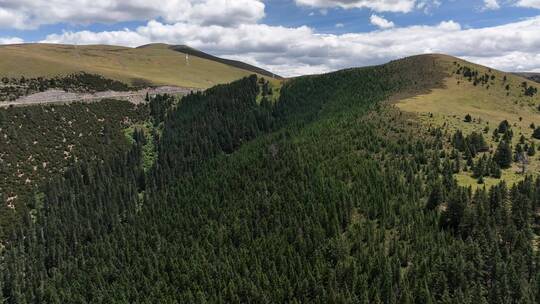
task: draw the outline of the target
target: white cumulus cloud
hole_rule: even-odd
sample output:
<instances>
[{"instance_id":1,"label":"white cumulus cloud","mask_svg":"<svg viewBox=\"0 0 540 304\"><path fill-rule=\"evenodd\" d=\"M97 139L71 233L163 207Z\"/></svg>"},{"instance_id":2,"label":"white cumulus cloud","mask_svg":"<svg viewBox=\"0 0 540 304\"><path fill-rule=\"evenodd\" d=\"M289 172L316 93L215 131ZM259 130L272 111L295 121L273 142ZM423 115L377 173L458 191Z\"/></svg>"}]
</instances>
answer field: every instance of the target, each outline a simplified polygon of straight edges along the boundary
<instances>
[{"instance_id":1,"label":"white cumulus cloud","mask_svg":"<svg viewBox=\"0 0 540 304\"><path fill-rule=\"evenodd\" d=\"M520 0L515 4L518 6L532 8L540 9L540 0Z\"/></svg>"},{"instance_id":2,"label":"white cumulus cloud","mask_svg":"<svg viewBox=\"0 0 540 304\"><path fill-rule=\"evenodd\" d=\"M69 0L0 0L0 27L7 27L21 29L33 29L45 24L66 23L80 24L101 23L113 23L138 20L147 20L160 18L167 22L189 22L198 24L230 26L245 23L255 23L264 17L265 6L262 0L166 0L162 1L140 0Z\"/></svg>"},{"instance_id":3,"label":"white cumulus cloud","mask_svg":"<svg viewBox=\"0 0 540 304\"><path fill-rule=\"evenodd\" d=\"M489 10L496 10L500 8L500 5L497 0L484 0L484 9Z\"/></svg>"},{"instance_id":4,"label":"white cumulus cloud","mask_svg":"<svg viewBox=\"0 0 540 304\"><path fill-rule=\"evenodd\" d=\"M298 5L312 7L320 7L327 8L338 7L348 9L356 8L363 9L370 9L379 12L398 12L407 13L412 11L418 6L428 6L429 0L294 0ZM439 0L432 0L437 1Z\"/></svg>"},{"instance_id":5,"label":"white cumulus cloud","mask_svg":"<svg viewBox=\"0 0 540 304\"><path fill-rule=\"evenodd\" d=\"M3 44L19 44L24 42L24 40L18 37L0 37L0 45Z\"/></svg>"},{"instance_id":6,"label":"white cumulus cloud","mask_svg":"<svg viewBox=\"0 0 540 304\"><path fill-rule=\"evenodd\" d=\"M392 28L396 25L393 22L388 20L383 17L374 14L370 16L370 23L382 29L385 29Z\"/></svg>"},{"instance_id":7,"label":"white cumulus cloud","mask_svg":"<svg viewBox=\"0 0 540 304\"><path fill-rule=\"evenodd\" d=\"M94 32L86 31L49 35L44 42L83 44L101 43L134 46L152 42L163 42L173 44L187 44L216 55L234 59L239 59L271 70L279 74L286 76L325 72L353 66L362 66L383 63L396 58L422 53L446 53L505 70L540 70L540 36L537 31L540 27L540 16L526 20L493 27L466 29L454 21L447 21L434 25L422 25L390 28L385 30L362 33L321 34L306 26L296 27L273 26L261 24L242 24L232 27L226 27L219 25L205 25L180 22L169 24L159 21L152 21L134 30Z\"/></svg>"}]
</instances>

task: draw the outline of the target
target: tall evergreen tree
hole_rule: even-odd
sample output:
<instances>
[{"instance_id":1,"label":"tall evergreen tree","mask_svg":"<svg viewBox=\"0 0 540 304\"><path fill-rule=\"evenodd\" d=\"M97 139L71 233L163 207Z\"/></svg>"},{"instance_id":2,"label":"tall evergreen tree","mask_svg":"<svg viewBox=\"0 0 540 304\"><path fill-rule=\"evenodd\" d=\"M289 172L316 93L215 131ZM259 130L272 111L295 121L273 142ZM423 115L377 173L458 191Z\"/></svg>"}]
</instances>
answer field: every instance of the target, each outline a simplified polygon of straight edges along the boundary
<instances>
[{"instance_id":1,"label":"tall evergreen tree","mask_svg":"<svg viewBox=\"0 0 540 304\"><path fill-rule=\"evenodd\" d=\"M503 140L499 144L496 150L494 157L495 162L502 168L508 168L511 166L512 162L512 151L508 142Z\"/></svg>"}]
</instances>

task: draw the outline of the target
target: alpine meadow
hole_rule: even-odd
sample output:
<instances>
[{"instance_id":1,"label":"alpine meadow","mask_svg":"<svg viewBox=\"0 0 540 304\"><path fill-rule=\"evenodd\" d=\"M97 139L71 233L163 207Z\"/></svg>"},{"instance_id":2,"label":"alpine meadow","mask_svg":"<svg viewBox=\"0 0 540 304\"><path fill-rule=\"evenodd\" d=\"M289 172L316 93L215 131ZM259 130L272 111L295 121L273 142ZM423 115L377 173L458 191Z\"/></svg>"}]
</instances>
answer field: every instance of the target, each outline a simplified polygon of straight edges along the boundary
<instances>
[{"instance_id":1,"label":"alpine meadow","mask_svg":"<svg viewBox=\"0 0 540 304\"><path fill-rule=\"evenodd\" d=\"M55 0L22 2L0 0L0 58L0 303L341 303L408 304L416 303L473 304L540 303L540 125L539 40L530 33L540 32L540 20L530 16L536 8L528 2L479 1L474 8L457 1L316 1L206 0L164 1L161 7L112 0L94 4L75 0L78 9ZM457 8L487 23L468 27L415 25L425 19L450 18ZM351 28L350 18L366 18L370 28ZM510 38L504 30L519 23L521 32ZM444 38L463 43L454 50ZM483 40L477 33L491 38L492 31L502 39ZM423 38L427 49L414 48ZM470 45L459 39L462 35L474 42ZM376 49L380 38L388 47ZM308 25L290 26L293 19ZM525 47L519 39L533 39ZM498 24L501 13L508 24ZM403 38L417 30L416 38ZM503 45L506 37L513 46Z\"/></svg>"}]
</instances>

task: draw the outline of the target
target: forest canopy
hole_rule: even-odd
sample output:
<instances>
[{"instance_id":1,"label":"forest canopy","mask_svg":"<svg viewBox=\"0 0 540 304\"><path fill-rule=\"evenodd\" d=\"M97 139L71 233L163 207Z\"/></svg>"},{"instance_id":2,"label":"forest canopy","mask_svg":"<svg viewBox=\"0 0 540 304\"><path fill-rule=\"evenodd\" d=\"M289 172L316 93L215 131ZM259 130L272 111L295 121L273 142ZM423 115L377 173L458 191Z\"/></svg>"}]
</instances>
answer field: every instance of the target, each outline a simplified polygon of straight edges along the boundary
<instances>
[{"instance_id":1,"label":"forest canopy","mask_svg":"<svg viewBox=\"0 0 540 304\"><path fill-rule=\"evenodd\" d=\"M277 102L261 101L261 82L254 76L185 96L177 106L162 97L152 107L159 130L151 140L142 132L134 132L131 148L97 163L81 162L44 187L35 219L29 217L6 243L1 283L2 296L7 303L465 303L537 303L540 299L540 276L536 237L539 229L536 211L540 206L540 180L529 177L511 187L503 182L489 189L460 187L455 178L455 159L446 150L442 135L435 130L427 130L385 101L395 93L411 95L439 86L444 75L428 57L414 57L380 66L298 78L284 84ZM457 135L451 144L457 151L481 153L487 148L482 134ZM154 139L158 158L149 171L143 168L144 144ZM508 151L503 145L493 163L504 167Z\"/></svg>"}]
</instances>

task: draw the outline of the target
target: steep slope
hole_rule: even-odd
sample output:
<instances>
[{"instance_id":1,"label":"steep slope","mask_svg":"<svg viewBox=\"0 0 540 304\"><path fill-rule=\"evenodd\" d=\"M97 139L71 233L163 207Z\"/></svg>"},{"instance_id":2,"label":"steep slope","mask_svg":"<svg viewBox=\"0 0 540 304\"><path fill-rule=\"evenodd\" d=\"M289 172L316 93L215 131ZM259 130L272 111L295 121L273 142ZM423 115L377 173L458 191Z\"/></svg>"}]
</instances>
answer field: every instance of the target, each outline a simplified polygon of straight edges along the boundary
<instances>
[{"instance_id":1,"label":"steep slope","mask_svg":"<svg viewBox=\"0 0 540 304\"><path fill-rule=\"evenodd\" d=\"M378 66L294 79L285 84L275 105L266 98L259 99L260 87L255 76L186 96L180 104L167 112L159 138L156 165L146 173L142 166L144 136L136 135L131 151L92 166L78 165L47 187L35 220L29 220L6 244L0 279L4 299L9 303L145 303L539 303L540 268L538 252L534 250L535 215L540 203L540 179L527 178L509 190L505 184L475 193L457 185L444 139L415 121L416 115L404 113L386 102L444 88L445 66L436 56L418 56Z\"/></svg>"},{"instance_id":2,"label":"steep slope","mask_svg":"<svg viewBox=\"0 0 540 304\"><path fill-rule=\"evenodd\" d=\"M0 108L0 240L5 240L20 223L22 218L35 211L36 207L35 200L41 197L41 188L49 181L62 175L77 163L84 162L89 164L107 159L111 155L124 153L131 147L125 137L123 130L133 124L141 123L149 119L148 108L143 105L137 106L126 101L104 100L98 103L36 106Z\"/></svg>"},{"instance_id":3,"label":"steep slope","mask_svg":"<svg viewBox=\"0 0 540 304\"><path fill-rule=\"evenodd\" d=\"M50 78L57 76L63 76L81 72L96 74L131 85L170 85L197 88L207 88L220 83L226 83L243 77L253 73L252 69L245 69L239 68L202 57L192 56L188 62L183 54L166 47L154 47L132 48L102 45L89 45L85 46L44 44L22 44L20 45L6 45L0 46L0 77L31 78L39 77Z\"/></svg>"},{"instance_id":4,"label":"steep slope","mask_svg":"<svg viewBox=\"0 0 540 304\"><path fill-rule=\"evenodd\" d=\"M540 147L540 142L532 137L535 128L530 127L540 125L539 115L540 111L540 85L534 82L511 73L507 73L461 60L454 57L442 55L432 55L436 60L446 75L443 87L434 89L428 93L413 97L398 100L397 106L402 110L418 114L417 119L430 128L440 128L449 141L456 131L462 131L465 136L475 132L483 135L489 146L490 153L494 153L499 142L494 140L492 134L502 121L507 120L512 127L513 135L511 142L514 148L520 144L522 134L526 144ZM511 168L503 171L503 178L508 182L513 183L525 177L520 173L521 169L519 162L514 162ZM540 172L540 162L537 155L529 157L528 172L535 173ZM461 172L458 176L462 184L477 186L476 180L471 177L471 172ZM488 178L484 181L491 185L497 183L498 179ZM471 116L471 122L464 119L467 115Z\"/></svg>"}]
</instances>

